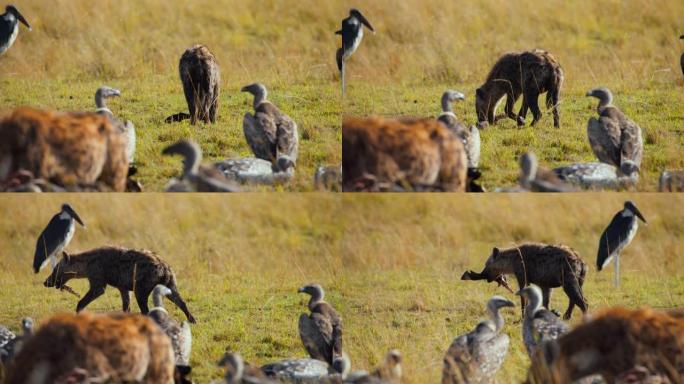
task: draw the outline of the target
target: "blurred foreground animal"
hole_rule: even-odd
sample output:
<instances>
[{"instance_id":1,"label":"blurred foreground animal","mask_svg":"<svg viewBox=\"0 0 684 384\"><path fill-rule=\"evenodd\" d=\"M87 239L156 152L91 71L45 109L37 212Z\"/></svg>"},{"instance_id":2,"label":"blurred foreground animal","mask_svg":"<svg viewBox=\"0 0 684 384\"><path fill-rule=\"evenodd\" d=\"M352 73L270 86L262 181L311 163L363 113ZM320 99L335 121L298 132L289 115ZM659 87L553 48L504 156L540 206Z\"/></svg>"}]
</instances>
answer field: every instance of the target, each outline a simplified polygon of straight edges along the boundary
<instances>
[{"instance_id":1,"label":"blurred foreground animal","mask_svg":"<svg viewBox=\"0 0 684 384\"><path fill-rule=\"evenodd\" d=\"M308 305L311 314L301 314L299 321L299 331L302 342L310 357L316 359L323 361L332 366L336 358L341 358L343 349L342 340L342 319L335 309L328 303L324 301L325 293L322 287L317 284L309 284L300 288L297 292L307 294L311 296Z\"/></svg>"},{"instance_id":2,"label":"blurred foreground animal","mask_svg":"<svg viewBox=\"0 0 684 384\"><path fill-rule=\"evenodd\" d=\"M316 383L341 382L347 373L343 369L350 366L344 363L332 365L320 360L308 358L299 358L297 359L286 359L264 365L261 368L265 375L281 382L303 383L316 382Z\"/></svg>"},{"instance_id":3,"label":"blurred foreground animal","mask_svg":"<svg viewBox=\"0 0 684 384\"><path fill-rule=\"evenodd\" d=\"M526 302L522 325L522 329L523 341L529 356L534 360L538 348L544 347L544 344L555 340L570 330L569 326L562 321L556 314L542 307L542 291L536 284L531 284L516 293Z\"/></svg>"},{"instance_id":4,"label":"blurred foreground animal","mask_svg":"<svg viewBox=\"0 0 684 384\"><path fill-rule=\"evenodd\" d=\"M228 181L235 182L242 184L261 185L277 185L284 184L291 180L294 175L294 169L289 161L282 158L281 165L275 164L269 161L252 157L245 157L241 158L234 158L218 161L213 166L221 172ZM283 167L287 171L280 171Z\"/></svg>"},{"instance_id":5,"label":"blurred foreground animal","mask_svg":"<svg viewBox=\"0 0 684 384\"><path fill-rule=\"evenodd\" d=\"M121 294L123 311L127 313L130 309L130 290L134 292L140 310L144 314L149 313L148 299L155 286L161 284L167 287L171 292L169 299L181 309L191 323L195 321L178 291L175 275L169 265L157 255L150 251L129 249L117 247L100 247L87 251L69 255L65 254L51 274L44 282L44 286L62 289L69 280L87 278L90 285L88 292L78 303L76 310L78 313L94 300L104 294L107 285L117 288Z\"/></svg>"},{"instance_id":6,"label":"blurred foreground animal","mask_svg":"<svg viewBox=\"0 0 684 384\"><path fill-rule=\"evenodd\" d=\"M35 248L33 266L34 273L39 273L49 262L53 268L57 265L57 258L61 256L73 237L76 228L75 223L79 223L85 229L85 225L74 209L68 204L62 204L60 212L54 215L46 227L39 236Z\"/></svg>"},{"instance_id":7,"label":"blurred foreground animal","mask_svg":"<svg viewBox=\"0 0 684 384\"><path fill-rule=\"evenodd\" d=\"M198 120L207 123L215 123L217 116L219 104L220 82L220 71L216 58L206 46L202 45L195 45L185 51L180 60L179 67L179 71L185 96L188 106L188 114L180 113L169 117L164 121L168 123L189 118L192 125L196 124Z\"/></svg>"},{"instance_id":8,"label":"blurred foreground animal","mask_svg":"<svg viewBox=\"0 0 684 384\"><path fill-rule=\"evenodd\" d=\"M0 366L9 366L16 355L20 352L24 345L33 334L34 321L31 317L26 317L21 320L22 330L22 334L17 336L4 326L0 325Z\"/></svg>"},{"instance_id":9,"label":"blurred foreground animal","mask_svg":"<svg viewBox=\"0 0 684 384\"><path fill-rule=\"evenodd\" d=\"M515 275L520 290L529 284L535 284L541 288L543 297L543 306L548 309L551 292L551 288L562 287L569 299L569 304L564 316L565 320L570 318L575 304L585 313L588 309L588 305L583 295L582 288L587 272L587 266L578 253L571 248L563 245L549 245L537 243L527 243L516 247L501 249L494 247L486 262L482 272L467 271L462 275L461 280L487 280L487 282L497 281L501 285L507 286L505 275ZM524 309L524 302L521 298L521 304Z\"/></svg>"},{"instance_id":10,"label":"blurred foreground animal","mask_svg":"<svg viewBox=\"0 0 684 384\"><path fill-rule=\"evenodd\" d=\"M528 382L537 383L569 384L587 376L600 374L607 383L681 383L684 375L684 318L669 313L646 308L636 309L612 308L590 317L582 324L544 348L542 358L535 360L530 371Z\"/></svg>"},{"instance_id":11,"label":"blurred foreground animal","mask_svg":"<svg viewBox=\"0 0 684 384\"><path fill-rule=\"evenodd\" d=\"M30 31L32 30L31 26L15 6L11 5L7 5L4 13L0 15L0 56L3 54L12 46L18 35L19 29L19 22L23 23L28 29Z\"/></svg>"},{"instance_id":12,"label":"blurred foreground animal","mask_svg":"<svg viewBox=\"0 0 684 384\"><path fill-rule=\"evenodd\" d=\"M479 170L480 152L481 143L479 129L474 125L467 128L463 123L459 121L453 110L451 103L465 99L465 96L460 92L452 90L446 90L441 97L441 104L442 112L437 120L441 122L455 135L463 142L464 147L466 154L468 166L466 192L484 192L484 189L475 182L481 175Z\"/></svg>"},{"instance_id":13,"label":"blurred foreground animal","mask_svg":"<svg viewBox=\"0 0 684 384\"><path fill-rule=\"evenodd\" d=\"M341 79L342 91L342 95L344 98L346 85L345 80L346 62L358 48L363 38L363 26L375 33L374 29L362 13L358 9L352 8L349 13L348 17L342 20L342 28L334 33L342 36L342 47L337 50L336 57L337 64Z\"/></svg>"},{"instance_id":14,"label":"blurred foreground animal","mask_svg":"<svg viewBox=\"0 0 684 384\"><path fill-rule=\"evenodd\" d=\"M519 162L521 171L519 178L519 185L522 190L534 192L573 192L577 190L574 186L567 184L562 180L553 172L539 166L537 158L535 154L531 152L527 152L520 156Z\"/></svg>"},{"instance_id":15,"label":"blurred foreground animal","mask_svg":"<svg viewBox=\"0 0 684 384\"><path fill-rule=\"evenodd\" d=\"M257 367L245 363L240 354L231 352L226 352L222 358L218 361L218 365L225 369L224 380L219 383L222 384L276 384L277 382L270 379Z\"/></svg>"},{"instance_id":16,"label":"blurred foreground animal","mask_svg":"<svg viewBox=\"0 0 684 384\"><path fill-rule=\"evenodd\" d=\"M178 154L183 156L183 173L180 180L176 179L172 179L167 185L165 189L168 192L234 192L238 190L237 186L233 185L217 167L201 165L202 155L199 145L189 140L180 140L164 149L162 153L166 155Z\"/></svg>"},{"instance_id":17,"label":"blurred foreground animal","mask_svg":"<svg viewBox=\"0 0 684 384\"><path fill-rule=\"evenodd\" d=\"M190 364L190 357L192 345L192 336L189 323L185 321L181 323L173 319L165 308L163 303L164 297L173 295L172 291L164 285L159 284L154 289L152 293L152 298L154 307L149 310L148 314L162 329L171 339L175 357L175 365L177 366L189 368Z\"/></svg>"},{"instance_id":18,"label":"blurred foreground animal","mask_svg":"<svg viewBox=\"0 0 684 384\"><path fill-rule=\"evenodd\" d=\"M352 384L400 384L402 380L403 374L402 362L403 358L399 350L395 349L391 349L386 353L384 358L378 366L373 369L370 373L365 371L357 371L349 373L345 378L344 382ZM345 366L344 371L348 371L351 369L346 367Z\"/></svg>"},{"instance_id":19,"label":"blurred foreground animal","mask_svg":"<svg viewBox=\"0 0 684 384\"><path fill-rule=\"evenodd\" d=\"M28 171L36 178L45 180L66 187L84 185L98 185L113 191L125 191L129 163L126 154L126 138L119 127L107 117L94 113L63 113L23 107L7 112L0 120L0 164L0 183L8 179L14 173L24 170Z\"/></svg>"},{"instance_id":20,"label":"blurred foreground animal","mask_svg":"<svg viewBox=\"0 0 684 384\"><path fill-rule=\"evenodd\" d=\"M638 183L638 174L636 172L629 176L625 176L615 166L600 162L587 162L583 163L574 163L552 169L554 174L562 181L572 185L591 190L620 190L632 188Z\"/></svg>"},{"instance_id":21,"label":"blurred foreground animal","mask_svg":"<svg viewBox=\"0 0 684 384\"><path fill-rule=\"evenodd\" d=\"M101 86L96 92L95 96L96 112L110 118L114 124L118 125L126 139L126 155L129 162L129 166L133 166L135 156L136 144L136 134L134 125L130 120L122 121L116 118L111 110L106 106L106 99L108 98L121 96L121 92L117 89L106 86Z\"/></svg>"},{"instance_id":22,"label":"blurred foreground animal","mask_svg":"<svg viewBox=\"0 0 684 384\"><path fill-rule=\"evenodd\" d=\"M612 104L613 96L609 88L601 87L590 91L585 95L600 99L597 109L599 115L598 119L593 117L588 120L587 133L592 150L600 161L618 167L618 174L637 179L643 156L643 140L641 128L635 123L625 116L623 112Z\"/></svg>"},{"instance_id":23,"label":"blurred foreground animal","mask_svg":"<svg viewBox=\"0 0 684 384\"><path fill-rule=\"evenodd\" d=\"M342 142L344 191L351 191L363 189L363 181L371 177L375 182L399 186L408 190L421 188L448 191L464 191L466 183L467 159L462 142L437 120L423 119L407 119L397 120L378 117L368 118L346 118L343 123L343 135Z\"/></svg>"},{"instance_id":24,"label":"blurred foreground animal","mask_svg":"<svg viewBox=\"0 0 684 384\"><path fill-rule=\"evenodd\" d=\"M532 112L533 116L532 127L538 122L542 115L538 105L538 99L539 95L546 92L546 107L553 110L554 127L560 127L559 109L560 93L564 77L564 73L558 61L549 53L540 49L535 50L518 53L509 53L502 56L490 71L484 84L476 90L476 113L480 124L495 124L500 117L495 117L495 111L502 98L506 96L505 116L515 120L519 126L524 125L528 107ZM522 93L523 97L521 108L517 115L513 111L514 104Z\"/></svg>"},{"instance_id":25,"label":"blurred foreground animal","mask_svg":"<svg viewBox=\"0 0 684 384\"><path fill-rule=\"evenodd\" d=\"M599 272L608 265L613 258L615 259L615 287L619 286L619 259L621 251L631 243L638 229L638 219L647 224L646 220L632 201L626 201L622 210L616 213L610 223L603 232L600 238L597 255L597 268Z\"/></svg>"},{"instance_id":26,"label":"blurred foreground animal","mask_svg":"<svg viewBox=\"0 0 684 384\"><path fill-rule=\"evenodd\" d=\"M128 382L158 384L169 384L174 382L174 357L170 340L152 320L144 316L119 313L120 314L99 315L88 313L57 315L48 320L26 343L9 369L6 383L12 384L69 382L65 378L74 376L77 370L92 382Z\"/></svg>"},{"instance_id":27,"label":"blurred foreground animal","mask_svg":"<svg viewBox=\"0 0 684 384\"><path fill-rule=\"evenodd\" d=\"M514 303L500 296L494 296L487 303L487 311L491 319L480 322L472 331L467 334L456 337L445 354L442 378L442 384L453 384L462 383L483 384L492 382L496 374L504 362L508 351L510 340L507 334L502 332L504 321L499 311L503 307L515 307Z\"/></svg>"}]
</instances>

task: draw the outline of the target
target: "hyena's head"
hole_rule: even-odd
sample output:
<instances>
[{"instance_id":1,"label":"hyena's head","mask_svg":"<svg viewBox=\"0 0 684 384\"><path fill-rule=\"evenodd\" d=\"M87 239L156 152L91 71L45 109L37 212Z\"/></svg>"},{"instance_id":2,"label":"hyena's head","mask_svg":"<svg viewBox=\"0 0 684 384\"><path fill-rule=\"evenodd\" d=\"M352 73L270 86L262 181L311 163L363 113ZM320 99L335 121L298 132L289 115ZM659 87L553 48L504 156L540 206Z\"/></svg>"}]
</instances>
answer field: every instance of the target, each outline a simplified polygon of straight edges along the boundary
<instances>
[{"instance_id":1,"label":"hyena's head","mask_svg":"<svg viewBox=\"0 0 684 384\"><path fill-rule=\"evenodd\" d=\"M44 281L44 286L49 288L54 287L58 289L61 289L67 281L73 277L76 273L74 264L71 262L71 258L65 253L59 262L55 267L52 272L50 276Z\"/></svg>"},{"instance_id":2,"label":"hyena's head","mask_svg":"<svg viewBox=\"0 0 684 384\"><path fill-rule=\"evenodd\" d=\"M490 101L484 88L482 86L476 90L475 101L476 111L478 122L478 124L485 125L488 123L494 123L492 122L488 122L488 110L490 106Z\"/></svg>"},{"instance_id":3,"label":"hyena's head","mask_svg":"<svg viewBox=\"0 0 684 384\"><path fill-rule=\"evenodd\" d=\"M513 273L513 268L512 261L506 252L503 252L496 247L494 247L490 255L485 264L484 272L482 273L486 275L488 282L490 282L498 278L499 276Z\"/></svg>"}]
</instances>

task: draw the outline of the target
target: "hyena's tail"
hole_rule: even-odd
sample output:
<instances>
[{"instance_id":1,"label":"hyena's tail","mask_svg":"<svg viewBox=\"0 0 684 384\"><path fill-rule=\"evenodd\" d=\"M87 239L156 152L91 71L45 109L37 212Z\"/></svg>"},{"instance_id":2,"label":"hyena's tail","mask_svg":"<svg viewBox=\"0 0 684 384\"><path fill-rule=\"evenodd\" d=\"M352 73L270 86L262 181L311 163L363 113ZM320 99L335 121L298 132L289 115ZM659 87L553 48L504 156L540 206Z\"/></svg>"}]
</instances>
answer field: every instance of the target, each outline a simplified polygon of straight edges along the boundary
<instances>
[{"instance_id":1,"label":"hyena's tail","mask_svg":"<svg viewBox=\"0 0 684 384\"><path fill-rule=\"evenodd\" d=\"M552 71L552 76L549 82L548 92L546 96L546 105L547 109L558 108L558 104L560 99L560 93L561 89L564 79L564 73L561 67L556 62Z\"/></svg>"}]
</instances>

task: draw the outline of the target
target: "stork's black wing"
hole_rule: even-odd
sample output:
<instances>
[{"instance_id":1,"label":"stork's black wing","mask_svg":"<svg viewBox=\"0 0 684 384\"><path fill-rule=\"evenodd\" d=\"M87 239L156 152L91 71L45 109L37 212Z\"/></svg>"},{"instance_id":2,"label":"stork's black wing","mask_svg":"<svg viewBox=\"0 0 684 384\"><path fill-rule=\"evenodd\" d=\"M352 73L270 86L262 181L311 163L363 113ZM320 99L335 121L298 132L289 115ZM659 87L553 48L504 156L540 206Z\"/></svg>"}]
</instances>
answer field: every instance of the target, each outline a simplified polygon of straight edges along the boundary
<instances>
[{"instance_id":1,"label":"stork's black wing","mask_svg":"<svg viewBox=\"0 0 684 384\"><path fill-rule=\"evenodd\" d=\"M56 214L50 221L37 240L34 256L33 268L35 273L37 273L47 258L54 253L65 239L71 223L70 219L60 219L60 214Z\"/></svg>"},{"instance_id":2,"label":"stork's black wing","mask_svg":"<svg viewBox=\"0 0 684 384\"><path fill-rule=\"evenodd\" d=\"M362 27L362 24L359 22L354 22L351 18L347 18L342 21L342 26L341 30L343 49L345 52L353 48L354 42L358 35L359 31Z\"/></svg>"},{"instance_id":3,"label":"stork's black wing","mask_svg":"<svg viewBox=\"0 0 684 384\"><path fill-rule=\"evenodd\" d=\"M610 223L603 232L600 238L597 259L597 267L599 271L609 263L611 258L615 255L620 246L620 244L628 239L630 229L632 224L633 216L623 216L621 211L615 215Z\"/></svg>"}]
</instances>

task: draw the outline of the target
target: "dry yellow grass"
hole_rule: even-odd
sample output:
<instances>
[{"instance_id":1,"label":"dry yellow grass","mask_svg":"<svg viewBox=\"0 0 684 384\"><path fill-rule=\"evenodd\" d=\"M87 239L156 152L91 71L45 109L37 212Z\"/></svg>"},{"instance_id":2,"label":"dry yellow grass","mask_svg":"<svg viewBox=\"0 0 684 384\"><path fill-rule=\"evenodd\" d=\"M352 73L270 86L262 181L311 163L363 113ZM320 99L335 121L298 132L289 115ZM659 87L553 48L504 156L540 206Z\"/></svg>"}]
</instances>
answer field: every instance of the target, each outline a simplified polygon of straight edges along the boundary
<instances>
[{"instance_id":1,"label":"dry yellow grass","mask_svg":"<svg viewBox=\"0 0 684 384\"><path fill-rule=\"evenodd\" d=\"M0 322L17 331L20 317L29 315L41 321L57 311L74 311L77 298L42 286L46 270L35 276L31 270L33 248L38 234L63 201L71 202L89 228L78 228L69 250L76 251L107 244L153 249L170 262L177 275L179 287L199 323L193 326L194 342L192 361L196 382L203 383L222 374L213 364L226 348L242 352L247 361L260 364L288 357L305 356L296 327L299 314L305 310L306 298L295 291L301 284L316 281L328 289L328 299L343 316L345 345L356 369L372 368L389 348L400 348L405 358L406 383L438 382L443 354L454 337L468 330L484 316L484 302L494 293L517 299L496 285L458 280L465 269L480 269L493 246L506 246L527 241L563 243L574 247L590 265L584 289L592 311L610 305L684 307L684 258L679 254L684 245L683 195L635 195L605 194L550 196L515 195L475 196L437 195L334 195L312 194L211 196L203 195L162 196L150 194L141 196L100 195L48 196L5 195L0 201L0 297L3 303ZM627 197L633 199L648 221L622 256L622 288L612 288L612 267L599 274L595 268L596 246L601 232ZM512 349L500 375L502 383L522 379L529 363L520 340L519 308L506 312L506 331L512 338ZM120 309L119 292L110 290L88 308L100 312ZM564 309L568 302L563 293L555 290L551 307ZM82 295L88 287L84 280L72 285ZM170 304L166 307L180 320L183 314ZM581 317L576 309L574 322Z\"/></svg>"}]
</instances>

